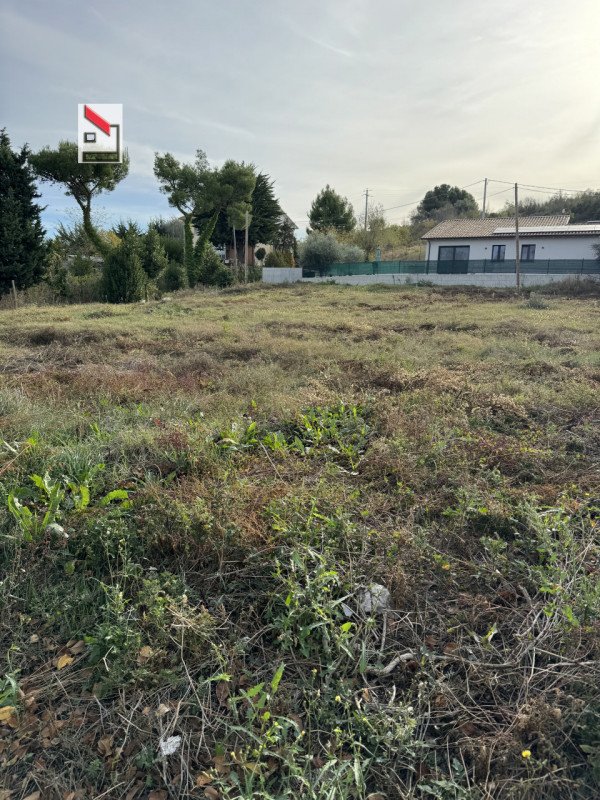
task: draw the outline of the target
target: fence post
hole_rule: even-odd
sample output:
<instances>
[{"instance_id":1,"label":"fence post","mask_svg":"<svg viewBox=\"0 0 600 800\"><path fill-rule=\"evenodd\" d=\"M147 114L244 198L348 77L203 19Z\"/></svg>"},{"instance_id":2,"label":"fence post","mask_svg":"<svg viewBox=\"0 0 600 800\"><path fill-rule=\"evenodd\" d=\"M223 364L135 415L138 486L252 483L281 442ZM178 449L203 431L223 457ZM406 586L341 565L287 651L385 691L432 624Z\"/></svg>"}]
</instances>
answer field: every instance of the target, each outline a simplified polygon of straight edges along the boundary
<instances>
[{"instance_id":1,"label":"fence post","mask_svg":"<svg viewBox=\"0 0 600 800\"><path fill-rule=\"evenodd\" d=\"M580 274L583 274L584 264L584 259L582 259L581 268Z\"/></svg>"},{"instance_id":2,"label":"fence post","mask_svg":"<svg viewBox=\"0 0 600 800\"><path fill-rule=\"evenodd\" d=\"M13 297L14 308L16 311L17 307L17 292L15 283L14 279L11 280Z\"/></svg>"}]
</instances>

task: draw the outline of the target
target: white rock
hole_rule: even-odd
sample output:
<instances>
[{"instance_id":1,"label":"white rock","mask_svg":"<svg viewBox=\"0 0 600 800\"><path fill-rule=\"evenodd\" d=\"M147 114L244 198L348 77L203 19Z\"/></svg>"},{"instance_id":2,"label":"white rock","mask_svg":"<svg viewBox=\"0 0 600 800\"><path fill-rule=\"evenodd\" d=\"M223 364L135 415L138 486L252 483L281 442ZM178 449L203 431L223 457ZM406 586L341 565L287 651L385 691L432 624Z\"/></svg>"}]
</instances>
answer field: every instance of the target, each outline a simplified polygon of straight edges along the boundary
<instances>
[{"instance_id":1,"label":"white rock","mask_svg":"<svg viewBox=\"0 0 600 800\"><path fill-rule=\"evenodd\" d=\"M381 613L390 608L390 604L391 596L389 590L381 584L373 583L365 590L361 594L359 602L361 610L368 614Z\"/></svg>"},{"instance_id":2,"label":"white rock","mask_svg":"<svg viewBox=\"0 0 600 800\"><path fill-rule=\"evenodd\" d=\"M159 745L160 751L162 756L165 757L176 753L179 748L181 744L181 736L171 736L163 740L160 740Z\"/></svg>"}]
</instances>

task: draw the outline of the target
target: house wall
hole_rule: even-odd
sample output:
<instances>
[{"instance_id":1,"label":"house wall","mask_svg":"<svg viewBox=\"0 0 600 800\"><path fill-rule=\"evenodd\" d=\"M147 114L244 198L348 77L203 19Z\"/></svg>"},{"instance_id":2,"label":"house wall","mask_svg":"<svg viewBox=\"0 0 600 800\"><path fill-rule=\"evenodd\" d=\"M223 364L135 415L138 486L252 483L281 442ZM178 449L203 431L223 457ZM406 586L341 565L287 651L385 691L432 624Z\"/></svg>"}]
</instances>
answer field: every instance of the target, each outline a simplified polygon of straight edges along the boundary
<instances>
[{"instance_id":1,"label":"house wall","mask_svg":"<svg viewBox=\"0 0 600 800\"><path fill-rule=\"evenodd\" d=\"M592 236L533 236L520 235L520 244L536 244L535 260L556 259L593 259L597 257L592 245L600 243L600 237ZM450 239L430 240L429 261L433 262L438 260L438 247L443 246L470 246L470 260L491 260L493 244L506 245L505 257L507 261L515 259L515 239L499 237L482 239Z\"/></svg>"}]
</instances>

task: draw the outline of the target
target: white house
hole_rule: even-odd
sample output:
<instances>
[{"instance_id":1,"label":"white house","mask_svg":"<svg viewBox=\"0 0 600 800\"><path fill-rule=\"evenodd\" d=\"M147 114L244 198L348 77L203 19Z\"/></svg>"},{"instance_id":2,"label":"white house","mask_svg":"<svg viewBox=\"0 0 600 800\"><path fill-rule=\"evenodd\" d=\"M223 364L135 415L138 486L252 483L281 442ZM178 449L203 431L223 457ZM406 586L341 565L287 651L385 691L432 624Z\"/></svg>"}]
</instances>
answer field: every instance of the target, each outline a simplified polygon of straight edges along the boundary
<instances>
[{"instance_id":1,"label":"white house","mask_svg":"<svg viewBox=\"0 0 600 800\"><path fill-rule=\"evenodd\" d=\"M481 262L499 267L503 261L515 261L515 218L497 218L481 219L455 219L441 222L422 237L427 245L427 260L429 264L438 264L438 272L466 272L470 262ZM563 215L519 217L520 260L523 266L542 261L575 260L583 262L595 260L598 256L593 246L600 244L600 220L583 224L569 224L569 215Z\"/></svg>"}]
</instances>

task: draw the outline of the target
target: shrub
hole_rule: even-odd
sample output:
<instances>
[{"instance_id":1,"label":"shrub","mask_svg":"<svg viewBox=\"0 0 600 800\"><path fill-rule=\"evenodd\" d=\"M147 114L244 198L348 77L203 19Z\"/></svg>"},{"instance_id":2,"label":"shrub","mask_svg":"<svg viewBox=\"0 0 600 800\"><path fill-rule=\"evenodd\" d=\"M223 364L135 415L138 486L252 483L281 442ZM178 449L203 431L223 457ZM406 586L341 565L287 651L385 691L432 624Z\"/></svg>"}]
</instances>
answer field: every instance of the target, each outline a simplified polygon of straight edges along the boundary
<instances>
[{"instance_id":1,"label":"shrub","mask_svg":"<svg viewBox=\"0 0 600 800\"><path fill-rule=\"evenodd\" d=\"M125 303L140 301L143 297L147 279L142 266L140 238L132 231L127 231L123 237L121 244L112 250L104 266L103 277L103 289L104 297L108 302Z\"/></svg>"},{"instance_id":2,"label":"shrub","mask_svg":"<svg viewBox=\"0 0 600 800\"><path fill-rule=\"evenodd\" d=\"M157 281L158 287L161 291L168 292L179 290L185 288L187 284L187 277L182 263L175 261L170 261L159 276Z\"/></svg>"},{"instance_id":3,"label":"shrub","mask_svg":"<svg viewBox=\"0 0 600 800\"><path fill-rule=\"evenodd\" d=\"M259 247L255 252L255 257L258 261L262 262L264 259L266 255L266 249L263 247Z\"/></svg>"},{"instance_id":4,"label":"shrub","mask_svg":"<svg viewBox=\"0 0 600 800\"><path fill-rule=\"evenodd\" d=\"M286 267L293 267L294 265L293 256L291 252L282 250L274 250L268 253L264 262L266 267L275 267L279 268Z\"/></svg>"},{"instance_id":5,"label":"shrub","mask_svg":"<svg viewBox=\"0 0 600 800\"><path fill-rule=\"evenodd\" d=\"M151 227L148 231L143 240L143 247L141 255L142 259L142 266L147 276L153 278L157 277L168 265L168 259L160 236L156 230Z\"/></svg>"},{"instance_id":6,"label":"shrub","mask_svg":"<svg viewBox=\"0 0 600 800\"><path fill-rule=\"evenodd\" d=\"M231 271L225 267L215 249L211 246L206 246L201 259L199 281L204 284L210 286L216 286L223 288L230 285L233 280Z\"/></svg>"},{"instance_id":7,"label":"shrub","mask_svg":"<svg viewBox=\"0 0 600 800\"><path fill-rule=\"evenodd\" d=\"M364 251L354 245L349 245L338 241L332 233L316 233L311 234L300 245L300 267L315 270L322 274L332 264L338 262L357 262L364 261L365 257Z\"/></svg>"}]
</instances>

